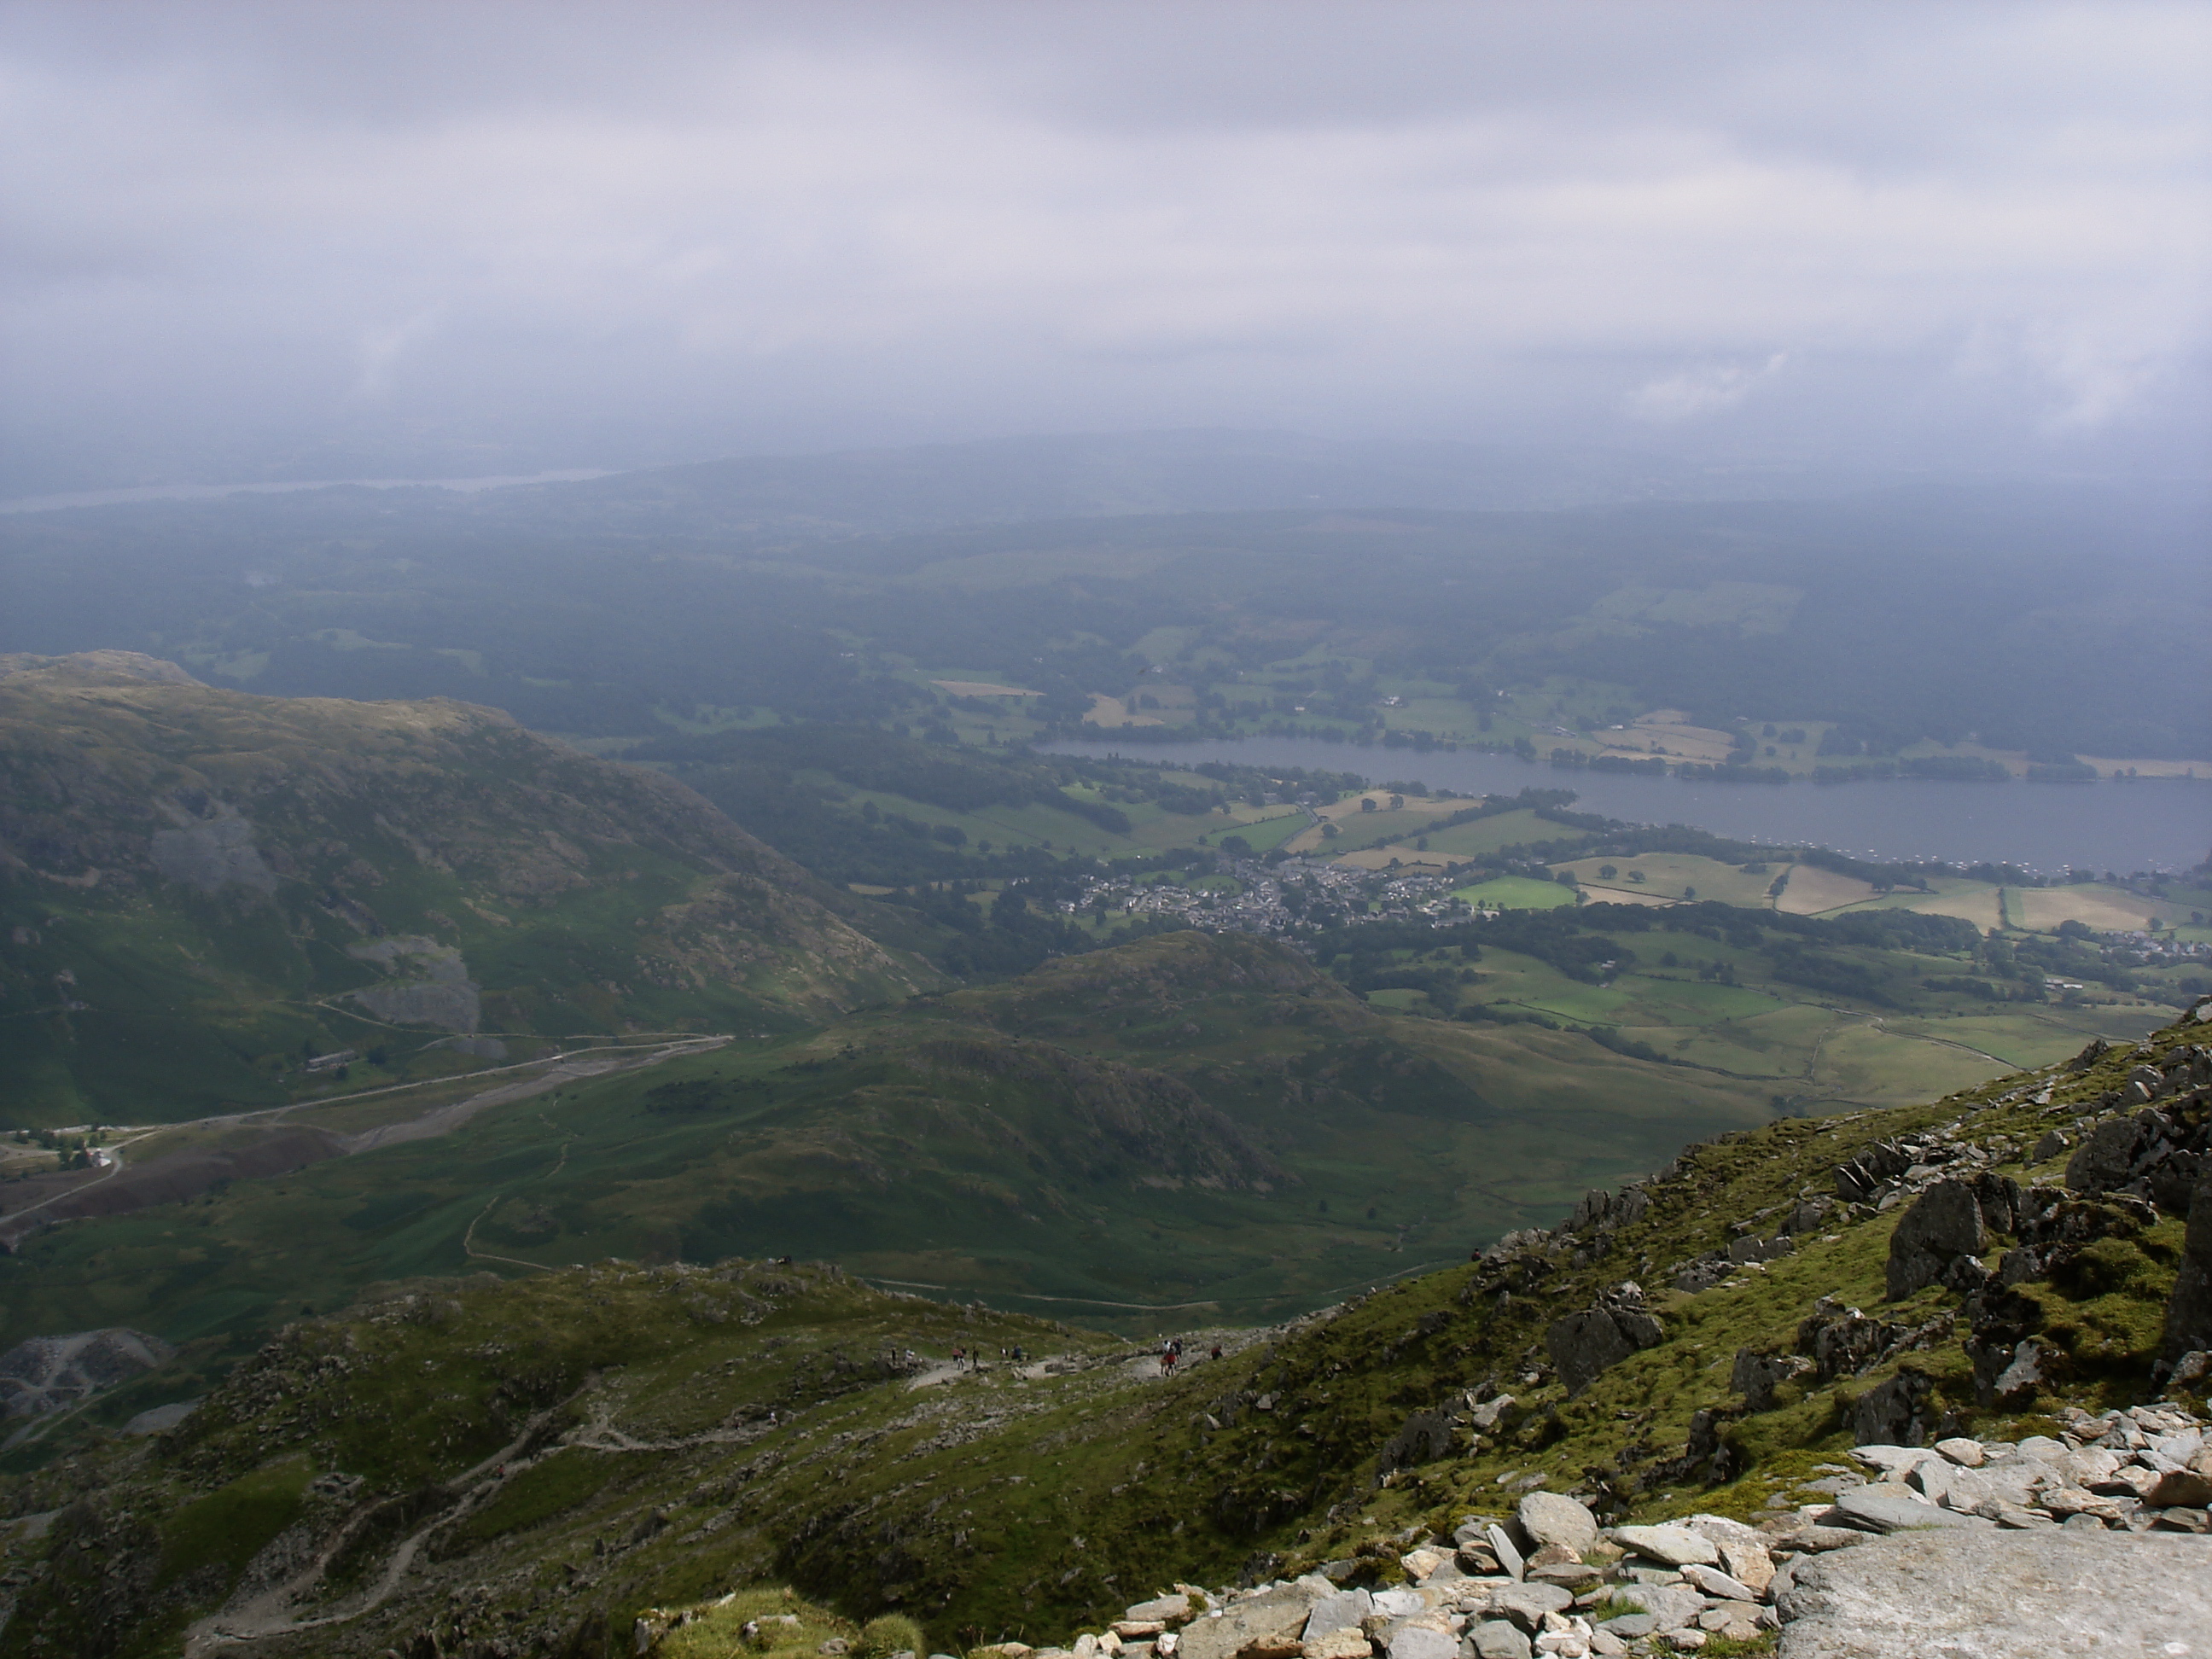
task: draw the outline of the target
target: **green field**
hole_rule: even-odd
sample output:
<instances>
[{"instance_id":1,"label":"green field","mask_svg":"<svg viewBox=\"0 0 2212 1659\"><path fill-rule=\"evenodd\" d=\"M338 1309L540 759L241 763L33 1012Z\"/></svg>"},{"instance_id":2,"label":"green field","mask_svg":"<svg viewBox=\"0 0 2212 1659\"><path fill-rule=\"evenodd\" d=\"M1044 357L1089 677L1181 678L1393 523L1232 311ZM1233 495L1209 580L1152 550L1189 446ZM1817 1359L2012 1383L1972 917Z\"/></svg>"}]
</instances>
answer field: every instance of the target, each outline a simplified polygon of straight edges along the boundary
<instances>
[{"instance_id":1,"label":"green field","mask_svg":"<svg viewBox=\"0 0 2212 1659\"><path fill-rule=\"evenodd\" d=\"M1310 826L1310 821L1303 811L1277 811L1273 816L1228 827L1204 830L1198 838L1200 844L1218 847L1230 836L1241 836L1255 854L1265 854L1283 844Z\"/></svg>"},{"instance_id":2,"label":"green field","mask_svg":"<svg viewBox=\"0 0 2212 1659\"><path fill-rule=\"evenodd\" d=\"M1455 890L1453 896L1478 908L1518 909L1544 909L1572 905L1577 902L1575 890L1565 885L1521 877L1502 877Z\"/></svg>"},{"instance_id":3,"label":"green field","mask_svg":"<svg viewBox=\"0 0 2212 1659\"><path fill-rule=\"evenodd\" d=\"M1762 908L1770 904L1769 890L1793 867L1786 858L1754 872L1705 856L1654 853L1579 860L1553 867L1571 871L1595 900L1650 902L1658 900L1706 900Z\"/></svg>"}]
</instances>

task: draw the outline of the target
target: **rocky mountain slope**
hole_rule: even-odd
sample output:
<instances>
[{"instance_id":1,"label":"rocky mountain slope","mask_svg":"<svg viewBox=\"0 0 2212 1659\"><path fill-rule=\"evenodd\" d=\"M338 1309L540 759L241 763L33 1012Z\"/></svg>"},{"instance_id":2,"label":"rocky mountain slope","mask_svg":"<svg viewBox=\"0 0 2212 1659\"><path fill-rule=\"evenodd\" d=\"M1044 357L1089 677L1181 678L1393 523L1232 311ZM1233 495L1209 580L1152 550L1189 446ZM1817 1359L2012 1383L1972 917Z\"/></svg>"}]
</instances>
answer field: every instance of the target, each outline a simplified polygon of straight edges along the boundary
<instances>
[{"instance_id":1,"label":"rocky mountain slope","mask_svg":"<svg viewBox=\"0 0 2212 1659\"><path fill-rule=\"evenodd\" d=\"M2104 1049L1914 1109L1780 1122L1692 1147L1656 1176L1584 1200L1565 1224L1284 1328L1183 1334L1185 1365L1166 1376L1152 1352L1044 1322L866 1290L833 1269L736 1261L712 1267L622 1265L392 1286L337 1316L295 1322L173 1427L147 1437L79 1437L71 1456L9 1481L10 1613L0 1652L157 1653L238 1639L263 1653L604 1654L630 1650L639 1619L752 1584L788 1583L854 1619L910 1615L937 1646L1066 1643L1178 1580L1419 1591L1364 1638L1401 1659L1391 1620L1442 1613L1455 1650L1481 1625L1530 1626L1522 1596L1446 1575L1553 1583L1568 1601L1537 1611L1535 1642L1564 1637L1758 1651L1761 1601L1689 1571L1707 1565L1754 1592L1758 1558L1721 1545L1752 1532L1770 1559L1915 1524L2163 1533L2205 1552L2200 1442L2184 1447L2212 1379L2212 1051L2198 1044L2212 1001L2136 1049ZM1544 1559L1528 1521L1536 1492L1569 1500L1634 1564L1589 1547ZM1311 1587L1295 1632L1256 1633L1202 1659L1358 1659L1304 1644ZM1668 1563L1650 1528L1679 1522L1715 1553ZM159 1369L118 1392L117 1413L163 1403Z\"/></svg>"},{"instance_id":2,"label":"rocky mountain slope","mask_svg":"<svg viewBox=\"0 0 2212 1659\"><path fill-rule=\"evenodd\" d=\"M0 658L0 1088L18 1125L192 1116L231 1105L275 1103L307 1091L311 1059L337 1054L355 1081L431 1075L577 1034L795 1024L912 991L934 978L915 958L868 936L898 924L805 874L678 785L539 738L498 712L448 701L380 704L256 696L203 687L172 665L122 652L58 659Z\"/></svg>"}]
</instances>

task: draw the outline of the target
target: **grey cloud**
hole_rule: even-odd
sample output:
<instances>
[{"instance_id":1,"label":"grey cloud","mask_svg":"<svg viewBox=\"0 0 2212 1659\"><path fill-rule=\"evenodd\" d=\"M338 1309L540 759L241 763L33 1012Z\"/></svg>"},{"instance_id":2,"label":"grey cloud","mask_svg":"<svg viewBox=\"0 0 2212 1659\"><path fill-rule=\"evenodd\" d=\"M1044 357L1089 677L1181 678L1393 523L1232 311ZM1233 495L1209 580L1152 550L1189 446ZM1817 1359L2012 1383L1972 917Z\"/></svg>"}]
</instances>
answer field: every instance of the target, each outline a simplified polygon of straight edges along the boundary
<instances>
[{"instance_id":1,"label":"grey cloud","mask_svg":"<svg viewBox=\"0 0 2212 1659\"><path fill-rule=\"evenodd\" d=\"M1289 425L1344 435L1569 438L1839 459L2017 466L2189 463L2204 437L2207 109L2212 17L2203 6L1235 4L11 7L0 11L0 210L10 228L0 289L10 493L179 473L481 471L1066 428Z\"/></svg>"}]
</instances>

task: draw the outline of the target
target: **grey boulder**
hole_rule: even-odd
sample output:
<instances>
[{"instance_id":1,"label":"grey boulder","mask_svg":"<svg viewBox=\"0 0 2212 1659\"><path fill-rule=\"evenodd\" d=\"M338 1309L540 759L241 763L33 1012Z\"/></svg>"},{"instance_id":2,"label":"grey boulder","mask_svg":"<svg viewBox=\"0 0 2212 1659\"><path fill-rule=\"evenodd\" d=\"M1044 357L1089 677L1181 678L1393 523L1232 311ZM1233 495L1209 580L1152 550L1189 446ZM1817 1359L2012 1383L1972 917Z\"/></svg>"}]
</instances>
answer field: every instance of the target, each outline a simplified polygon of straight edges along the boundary
<instances>
[{"instance_id":1,"label":"grey boulder","mask_svg":"<svg viewBox=\"0 0 2212 1659\"><path fill-rule=\"evenodd\" d=\"M1424 1625L1415 1624L1403 1626L1391 1633L1388 1646L1389 1659L1458 1659L1458 1643L1449 1633Z\"/></svg>"},{"instance_id":2,"label":"grey boulder","mask_svg":"<svg viewBox=\"0 0 2212 1659\"><path fill-rule=\"evenodd\" d=\"M1556 1544L1582 1556L1595 1545L1599 1533L1596 1520L1584 1506L1571 1498L1540 1491L1524 1495L1518 1506L1517 1516L1522 1530L1536 1547Z\"/></svg>"},{"instance_id":3,"label":"grey boulder","mask_svg":"<svg viewBox=\"0 0 2212 1659\"><path fill-rule=\"evenodd\" d=\"M1329 1594L1315 1602L1303 1628L1303 1639L1310 1642L1340 1629L1356 1628L1375 1609L1369 1592L1363 1589Z\"/></svg>"},{"instance_id":4,"label":"grey boulder","mask_svg":"<svg viewBox=\"0 0 2212 1659\"><path fill-rule=\"evenodd\" d=\"M1532 1659L1533 1648L1528 1637L1515 1626L1504 1620L1491 1620L1476 1625L1468 1634L1475 1659Z\"/></svg>"},{"instance_id":5,"label":"grey boulder","mask_svg":"<svg viewBox=\"0 0 2212 1659\"><path fill-rule=\"evenodd\" d=\"M1540 1630L1546 1613L1562 1613L1572 1604L1573 1594L1557 1585L1540 1582L1499 1586L1492 1590L1481 1611L1488 1617L1506 1619L1533 1634Z\"/></svg>"},{"instance_id":6,"label":"grey boulder","mask_svg":"<svg viewBox=\"0 0 2212 1659\"><path fill-rule=\"evenodd\" d=\"M1933 1182L1899 1221L1892 1237L1887 1270L1887 1300L1897 1302L1942 1278L1953 1261L1963 1255L1978 1256L1987 1245L1981 1204L1973 1188L1961 1181L1946 1180Z\"/></svg>"},{"instance_id":7,"label":"grey boulder","mask_svg":"<svg viewBox=\"0 0 2212 1659\"><path fill-rule=\"evenodd\" d=\"M1887 1534L1918 1528L1959 1528L1990 1524L1984 1521L1909 1497L1900 1488L1887 1492L1869 1486L1838 1494L1833 1509L1821 1518L1872 1532Z\"/></svg>"},{"instance_id":8,"label":"grey boulder","mask_svg":"<svg viewBox=\"0 0 2212 1659\"><path fill-rule=\"evenodd\" d=\"M1601 1293L1593 1307L1556 1321L1546 1332L1546 1346L1571 1396L1580 1394L1599 1374L1642 1349L1654 1346L1664 1340L1663 1327L1647 1310L1641 1287L1626 1281Z\"/></svg>"},{"instance_id":9,"label":"grey boulder","mask_svg":"<svg viewBox=\"0 0 2212 1659\"><path fill-rule=\"evenodd\" d=\"M1778 1598L1783 1659L1924 1659L1931 1654L1972 1656L1972 1659L2042 1659L2064 1654L2165 1655L2201 1649L2197 1634L2212 1629L2212 1538L2160 1533L2129 1535L2105 1533L1974 1531L1915 1534L1887 1538L1801 1563Z\"/></svg>"},{"instance_id":10,"label":"grey boulder","mask_svg":"<svg viewBox=\"0 0 2212 1659\"><path fill-rule=\"evenodd\" d=\"M1720 1553L1712 1540L1685 1527L1668 1525L1620 1526L1610 1529L1609 1537L1621 1547L1672 1569L1688 1565L1718 1565Z\"/></svg>"},{"instance_id":11,"label":"grey boulder","mask_svg":"<svg viewBox=\"0 0 2212 1659\"><path fill-rule=\"evenodd\" d=\"M1706 1598L1696 1590L1681 1584L1660 1585L1633 1583L1621 1585L1614 1593L1616 1599L1636 1607L1653 1619L1655 1630L1663 1632L1683 1628L1695 1620L1706 1604Z\"/></svg>"},{"instance_id":12,"label":"grey boulder","mask_svg":"<svg viewBox=\"0 0 2212 1659\"><path fill-rule=\"evenodd\" d=\"M1178 1659L1231 1659L1249 1644L1297 1640L1318 1597L1297 1586L1267 1592L1235 1603L1219 1614L1199 1618L1183 1629L1177 1648Z\"/></svg>"}]
</instances>

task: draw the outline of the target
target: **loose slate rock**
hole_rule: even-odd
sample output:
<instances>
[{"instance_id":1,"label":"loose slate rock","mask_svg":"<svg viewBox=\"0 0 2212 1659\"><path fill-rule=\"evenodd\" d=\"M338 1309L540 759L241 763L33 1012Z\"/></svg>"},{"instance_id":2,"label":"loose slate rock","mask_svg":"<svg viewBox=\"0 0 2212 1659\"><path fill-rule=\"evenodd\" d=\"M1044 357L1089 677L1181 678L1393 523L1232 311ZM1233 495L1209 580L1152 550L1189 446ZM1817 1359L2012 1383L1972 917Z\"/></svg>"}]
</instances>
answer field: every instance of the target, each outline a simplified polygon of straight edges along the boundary
<instances>
[{"instance_id":1,"label":"loose slate rock","mask_svg":"<svg viewBox=\"0 0 2212 1659\"><path fill-rule=\"evenodd\" d=\"M1705 1606L1705 1598L1698 1592L1683 1584L1658 1585L1635 1583L1623 1585L1614 1593L1619 1600L1635 1607L1653 1618L1656 1630L1663 1632L1681 1628L1691 1624Z\"/></svg>"},{"instance_id":2,"label":"loose slate rock","mask_svg":"<svg viewBox=\"0 0 2212 1659\"><path fill-rule=\"evenodd\" d=\"M1528 1636L1510 1623L1502 1620L1491 1620L1477 1625L1470 1632L1470 1640L1475 1659L1532 1659L1532 1645Z\"/></svg>"},{"instance_id":3,"label":"loose slate rock","mask_svg":"<svg viewBox=\"0 0 2212 1659\"><path fill-rule=\"evenodd\" d=\"M1607 1535L1624 1548L1673 1569L1691 1564L1717 1566L1720 1554L1712 1541L1686 1528L1668 1525L1615 1527Z\"/></svg>"},{"instance_id":4,"label":"loose slate rock","mask_svg":"<svg viewBox=\"0 0 2212 1659\"><path fill-rule=\"evenodd\" d=\"M1517 1580L1524 1577L1525 1569L1524 1560L1511 1540L1502 1528L1493 1524L1486 1527L1484 1540L1503 1571L1511 1577Z\"/></svg>"},{"instance_id":5,"label":"loose slate rock","mask_svg":"<svg viewBox=\"0 0 2212 1659\"><path fill-rule=\"evenodd\" d=\"M1556 1544L1580 1557L1596 1544L1599 1530L1594 1516L1581 1504L1565 1496L1539 1491L1528 1493L1519 1502L1517 1516L1521 1528L1536 1547Z\"/></svg>"},{"instance_id":6,"label":"loose slate rock","mask_svg":"<svg viewBox=\"0 0 2212 1659\"><path fill-rule=\"evenodd\" d=\"M1296 1586L1265 1593L1236 1603L1221 1614L1198 1619L1185 1628L1177 1647L1178 1659L1232 1659L1246 1647L1283 1638L1297 1640L1317 1598Z\"/></svg>"},{"instance_id":7,"label":"loose slate rock","mask_svg":"<svg viewBox=\"0 0 2212 1659\"><path fill-rule=\"evenodd\" d=\"M1127 1620L1144 1621L1156 1620L1172 1625L1188 1620L1193 1609L1188 1594L1178 1592L1139 1603L1126 1609L1122 1618Z\"/></svg>"},{"instance_id":8,"label":"loose slate rock","mask_svg":"<svg viewBox=\"0 0 2212 1659\"><path fill-rule=\"evenodd\" d=\"M1887 1534L1920 1528L1984 1527L1992 1524L1981 1517L1962 1514L1906 1497L1879 1491L1873 1487L1863 1487L1839 1494L1834 1507L1821 1518L1872 1532Z\"/></svg>"},{"instance_id":9,"label":"loose slate rock","mask_svg":"<svg viewBox=\"0 0 2212 1659\"><path fill-rule=\"evenodd\" d=\"M1364 1619L1375 1610L1369 1591L1362 1589L1325 1595L1315 1603L1303 1629L1304 1639L1310 1644L1328 1633L1348 1628L1357 1631Z\"/></svg>"},{"instance_id":10,"label":"loose slate rock","mask_svg":"<svg viewBox=\"0 0 2212 1659\"><path fill-rule=\"evenodd\" d=\"M2170 1655L2178 1638L2197 1650L2196 1633L2212 1630L2212 1540L2176 1534L1961 1531L1897 1535L1802 1563L1778 1598L1784 1659L1924 1659L1932 1653L1972 1655L1974 1659L2043 1659L2066 1653Z\"/></svg>"},{"instance_id":11,"label":"loose slate rock","mask_svg":"<svg viewBox=\"0 0 2212 1659\"><path fill-rule=\"evenodd\" d=\"M1573 1595L1562 1587L1540 1582L1500 1586L1492 1591L1484 1611L1492 1617L1507 1619L1532 1634L1541 1629L1546 1613L1562 1613L1573 1603Z\"/></svg>"},{"instance_id":12,"label":"loose slate rock","mask_svg":"<svg viewBox=\"0 0 2212 1659\"><path fill-rule=\"evenodd\" d=\"M1458 1659L1458 1643L1449 1633L1415 1623L1401 1627L1391 1635L1388 1648L1389 1659Z\"/></svg>"}]
</instances>

